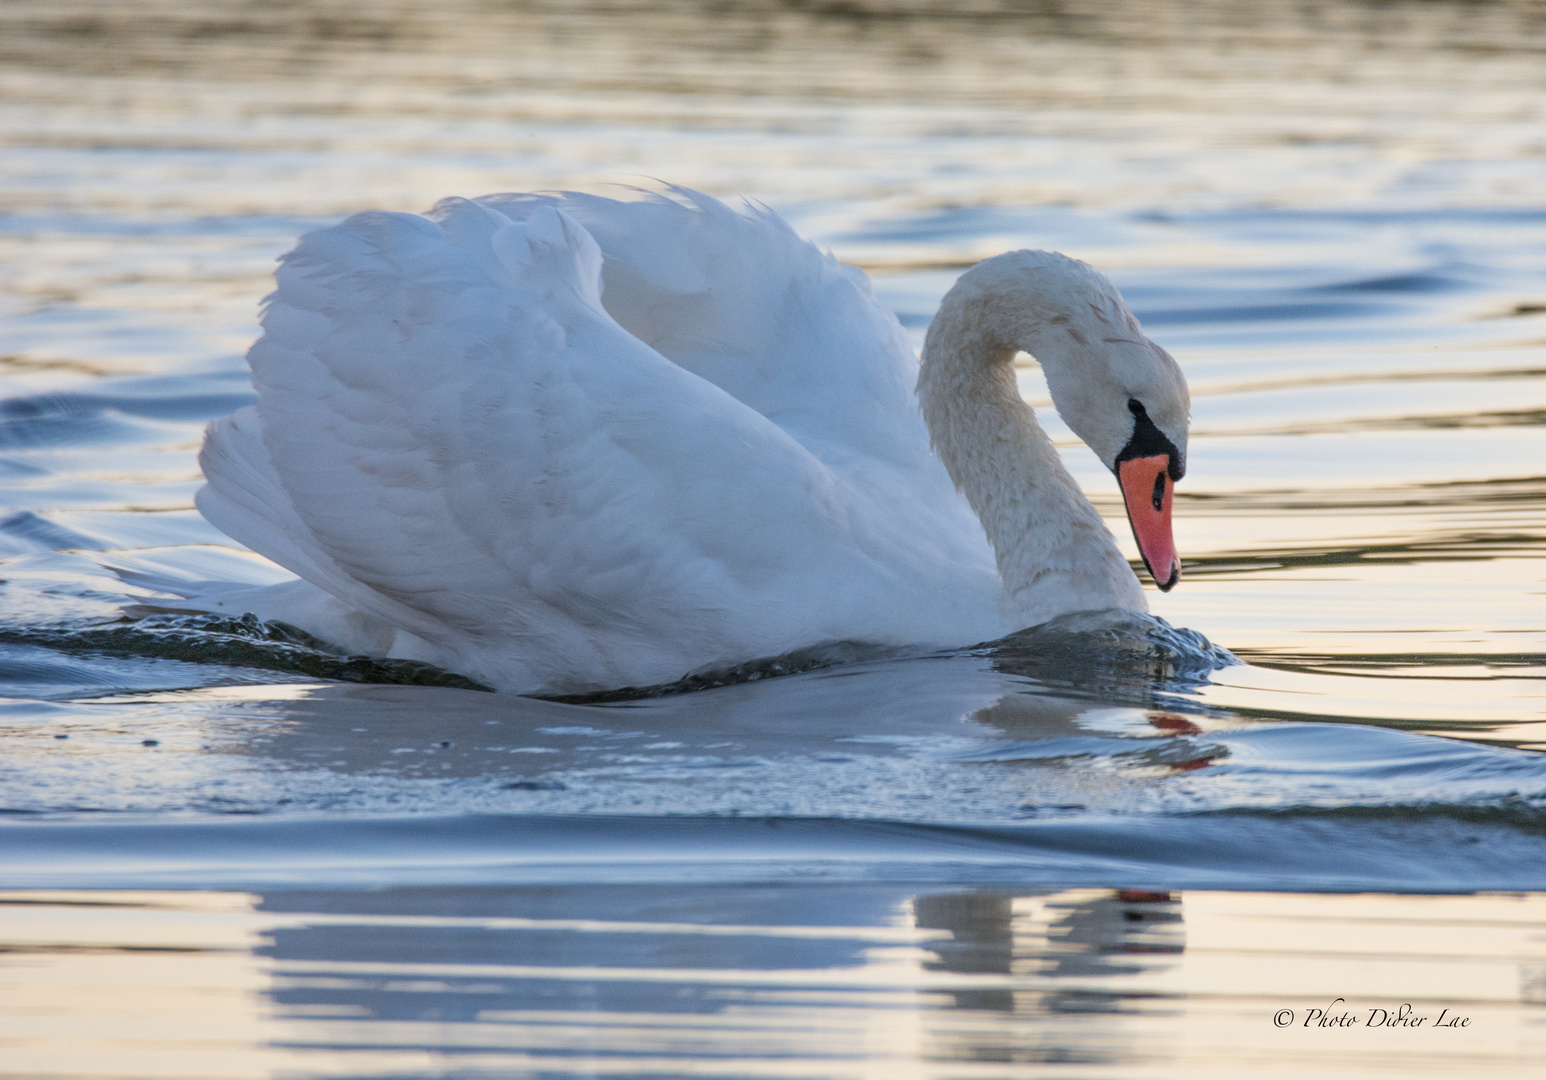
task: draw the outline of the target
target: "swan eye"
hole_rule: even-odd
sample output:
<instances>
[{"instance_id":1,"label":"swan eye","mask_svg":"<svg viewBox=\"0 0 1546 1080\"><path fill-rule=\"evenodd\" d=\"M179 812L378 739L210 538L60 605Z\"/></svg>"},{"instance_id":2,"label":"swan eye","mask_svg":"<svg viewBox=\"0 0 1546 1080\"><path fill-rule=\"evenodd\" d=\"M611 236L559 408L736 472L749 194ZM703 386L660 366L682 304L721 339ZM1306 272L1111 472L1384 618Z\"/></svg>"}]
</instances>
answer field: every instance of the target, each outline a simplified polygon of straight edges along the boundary
<instances>
[{"instance_id":1,"label":"swan eye","mask_svg":"<svg viewBox=\"0 0 1546 1080\"><path fill-rule=\"evenodd\" d=\"M1142 419L1147 417L1146 410L1142 403L1135 399L1130 398L1127 404L1130 411L1135 418Z\"/></svg>"}]
</instances>

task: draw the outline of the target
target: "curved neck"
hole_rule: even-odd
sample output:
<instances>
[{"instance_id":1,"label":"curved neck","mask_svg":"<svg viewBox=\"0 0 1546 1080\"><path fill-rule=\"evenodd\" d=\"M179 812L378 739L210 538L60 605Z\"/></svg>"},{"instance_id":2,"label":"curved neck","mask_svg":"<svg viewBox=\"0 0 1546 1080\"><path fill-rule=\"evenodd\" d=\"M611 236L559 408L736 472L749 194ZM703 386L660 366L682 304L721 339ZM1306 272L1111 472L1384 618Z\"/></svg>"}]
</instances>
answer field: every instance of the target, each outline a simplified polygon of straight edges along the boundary
<instances>
[{"instance_id":1,"label":"curved neck","mask_svg":"<svg viewBox=\"0 0 1546 1080\"><path fill-rule=\"evenodd\" d=\"M1013 298L964 287L965 279L945 298L926 338L916 393L935 450L978 517L995 552L1003 588L1005 614L1019 626L1031 626L1068 612L1116 607L1146 611L1142 589L1101 518L1065 468L1053 444L1018 391L1012 357L1034 343L1017 339L1037 337L1026 324L1023 306L1009 303Z\"/></svg>"}]
</instances>

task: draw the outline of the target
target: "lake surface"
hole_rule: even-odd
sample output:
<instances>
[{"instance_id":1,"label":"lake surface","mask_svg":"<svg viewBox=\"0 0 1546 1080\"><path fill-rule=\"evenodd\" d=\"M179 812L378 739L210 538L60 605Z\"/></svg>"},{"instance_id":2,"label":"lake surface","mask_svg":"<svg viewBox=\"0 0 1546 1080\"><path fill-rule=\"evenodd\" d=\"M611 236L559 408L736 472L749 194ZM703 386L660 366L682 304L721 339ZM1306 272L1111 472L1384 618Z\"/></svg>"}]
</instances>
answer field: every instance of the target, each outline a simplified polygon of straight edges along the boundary
<instances>
[{"instance_id":1,"label":"lake surface","mask_svg":"<svg viewBox=\"0 0 1546 1080\"><path fill-rule=\"evenodd\" d=\"M1546 1050L1546 243L1546 25L1532 4L1121 4L603 4L185 3L13 2L0 11L0 888L0 1077L492 1076L950 1077L1239 1075L1534 1075ZM185 586L288 576L225 539L192 510L202 425L252 400L243 359L274 261L304 231L364 208L422 211L445 195L654 182L761 200L872 279L918 342L943 292L973 260L1018 246L1058 249L1104 268L1191 380L1192 445L1174 516L1186 577L1150 604L1167 625L1054 625L962 653L872 657L688 693L578 704L505 697L323 651L269 626L158 613ZM1114 480L1056 418L1035 362L1023 357L1022 388L1135 562Z\"/></svg>"}]
</instances>

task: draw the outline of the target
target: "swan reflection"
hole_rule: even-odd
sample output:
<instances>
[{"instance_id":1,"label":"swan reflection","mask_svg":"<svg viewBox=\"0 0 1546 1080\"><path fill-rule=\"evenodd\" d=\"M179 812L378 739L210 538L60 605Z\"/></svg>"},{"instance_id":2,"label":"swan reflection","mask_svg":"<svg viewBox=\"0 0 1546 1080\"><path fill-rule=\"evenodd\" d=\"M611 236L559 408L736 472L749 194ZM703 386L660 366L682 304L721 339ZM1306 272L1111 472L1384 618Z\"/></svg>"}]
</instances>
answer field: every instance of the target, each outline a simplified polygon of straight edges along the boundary
<instances>
[{"instance_id":1,"label":"swan reflection","mask_svg":"<svg viewBox=\"0 0 1546 1080\"><path fill-rule=\"evenodd\" d=\"M272 722L258 726L243 707L244 734L211 744L247 764L230 771L221 798L248 800L254 808L374 806L384 802L420 810L567 813L687 812L884 818L901 821L999 822L1068 809L1109 807L1166 777L1210 763L1227 753L1186 717L1069 692L1001 671L992 657L970 655L884 661L618 705L584 706L443 688L360 685L317 686L264 708Z\"/></svg>"},{"instance_id":2,"label":"swan reflection","mask_svg":"<svg viewBox=\"0 0 1546 1080\"><path fill-rule=\"evenodd\" d=\"M939 958L924 965L930 971L1084 978L1152 973L1173 967L1186 946L1180 893L1133 890L1070 890L1057 893L1010 894L977 892L918 896L912 903L918 926L948 930L952 938L933 947ZM1048 1009L1075 1012L1111 1011L1119 1007L1121 991L1099 993L1045 989L1026 991L1006 988L956 991L956 1008L1028 1012Z\"/></svg>"},{"instance_id":3,"label":"swan reflection","mask_svg":"<svg viewBox=\"0 0 1546 1080\"><path fill-rule=\"evenodd\" d=\"M1156 999L1148 979L1179 964L1184 945L1180 899L1172 894L1104 890L965 892L909 896L895 888L733 887L588 887L389 890L381 893L274 892L258 905L280 922L259 952L273 963L272 1003L297 1043L358 1049L415 1046L542 1054L561 1075L602 1042L607 1056L642 1061L759 1052L839 1062L858 1044L926 1061L1117 1061L1132 1053L1125 1019L1153 1015Z\"/></svg>"},{"instance_id":4,"label":"swan reflection","mask_svg":"<svg viewBox=\"0 0 1546 1080\"><path fill-rule=\"evenodd\" d=\"M1097 1066L1103 1075L1233 1075L1274 1033L1271 1010L1319 1007L1356 985L1359 1006L1409 1000L1435 1015L1445 1004L1476 1018L1472 1028L1448 1033L1435 1070L1433 1045L1369 1032L1288 1044L1339 1073L1357 1070L1376 1051L1412 1075L1536 1075L1539 1071L1539 935L1546 899L1537 894L1446 896L1188 892L1185 932L1179 895L1116 890L942 889L797 881L700 885L575 882L554 885L182 892L0 893L0 1006L22 1022L8 1034L6 1065L62 1076L97 1076L109 1054L115 1070L148 1076L236 1075L332 1076L527 1075L973 1076L1020 1080L1031 1066ZM1462 927L1466 936L1452 951L1434 952L1431 942Z\"/></svg>"}]
</instances>

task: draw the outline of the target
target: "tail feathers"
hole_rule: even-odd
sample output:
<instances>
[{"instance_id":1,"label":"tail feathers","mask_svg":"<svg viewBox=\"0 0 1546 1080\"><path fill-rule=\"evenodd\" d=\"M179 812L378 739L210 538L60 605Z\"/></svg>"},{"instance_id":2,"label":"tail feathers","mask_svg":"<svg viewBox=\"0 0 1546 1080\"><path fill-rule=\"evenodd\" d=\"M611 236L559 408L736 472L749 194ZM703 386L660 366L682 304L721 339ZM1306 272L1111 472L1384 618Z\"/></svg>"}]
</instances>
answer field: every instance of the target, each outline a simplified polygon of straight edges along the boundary
<instances>
[{"instance_id":1,"label":"tail feathers","mask_svg":"<svg viewBox=\"0 0 1546 1080\"><path fill-rule=\"evenodd\" d=\"M437 259L420 256L414 276L431 280L437 262L448 262L460 273L476 266L489 273L496 263L516 286L547 296L556 288L567 288L600 311L602 252L596 241L584 227L553 203L536 206L521 216L512 218L494 206L460 198L449 198L437 203L429 218L440 226L443 241ZM417 226L410 230L396 229L417 236ZM348 228L363 217L344 224Z\"/></svg>"},{"instance_id":2,"label":"tail feathers","mask_svg":"<svg viewBox=\"0 0 1546 1080\"><path fill-rule=\"evenodd\" d=\"M218 529L294 573L344 599L359 587L324 553L292 505L270 461L262 439L262 422L254 408L248 407L208 427L199 459L207 484L196 493L196 505L201 514Z\"/></svg>"}]
</instances>

